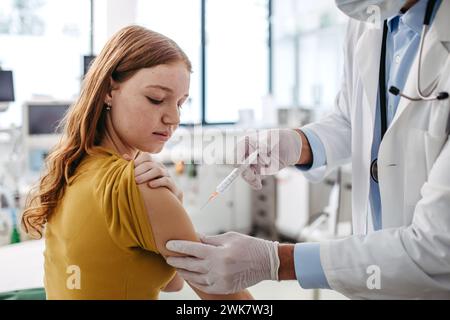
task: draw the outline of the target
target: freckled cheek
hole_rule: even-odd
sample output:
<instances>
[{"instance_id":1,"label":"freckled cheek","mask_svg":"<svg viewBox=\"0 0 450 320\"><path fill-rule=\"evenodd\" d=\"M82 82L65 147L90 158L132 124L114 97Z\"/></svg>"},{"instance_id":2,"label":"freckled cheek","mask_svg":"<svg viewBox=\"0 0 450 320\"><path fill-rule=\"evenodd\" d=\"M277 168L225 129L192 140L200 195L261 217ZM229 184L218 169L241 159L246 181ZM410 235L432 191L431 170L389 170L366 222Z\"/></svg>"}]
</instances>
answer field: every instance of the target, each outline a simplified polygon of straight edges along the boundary
<instances>
[{"instance_id":1,"label":"freckled cheek","mask_svg":"<svg viewBox=\"0 0 450 320\"><path fill-rule=\"evenodd\" d=\"M142 118L133 114L128 114L126 115L122 114L116 116L113 122L115 128L122 137L126 139L136 139L140 135L144 134L145 128L145 123Z\"/></svg>"},{"instance_id":2,"label":"freckled cheek","mask_svg":"<svg viewBox=\"0 0 450 320\"><path fill-rule=\"evenodd\" d=\"M123 135L129 139L136 140L144 139L147 140L155 130L158 130L158 120L159 116L157 110L152 110L151 106L133 101L128 100L123 109L119 110L115 110L115 121L118 126Z\"/></svg>"},{"instance_id":3,"label":"freckled cheek","mask_svg":"<svg viewBox=\"0 0 450 320\"><path fill-rule=\"evenodd\" d=\"M156 124L156 119L155 119L148 115L142 115L136 119L134 123L130 125L135 134L137 138L147 138L151 137L152 133L153 132L157 130L158 130L158 126Z\"/></svg>"}]
</instances>

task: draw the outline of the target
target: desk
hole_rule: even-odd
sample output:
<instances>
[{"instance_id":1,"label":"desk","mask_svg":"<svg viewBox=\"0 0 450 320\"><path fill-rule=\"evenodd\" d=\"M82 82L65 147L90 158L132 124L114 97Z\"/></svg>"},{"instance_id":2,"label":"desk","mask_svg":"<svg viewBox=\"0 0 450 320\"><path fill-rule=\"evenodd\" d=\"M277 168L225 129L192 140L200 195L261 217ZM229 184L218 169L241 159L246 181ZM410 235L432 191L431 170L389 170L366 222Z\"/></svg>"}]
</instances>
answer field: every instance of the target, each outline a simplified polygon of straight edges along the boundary
<instances>
[{"instance_id":1,"label":"desk","mask_svg":"<svg viewBox=\"0 0 450 320\"><path fill-rule=\"evenodd\" d=\"M0 292L4 292L34 288L40 288L44 287L43 278L44 280L44 258L43 253L45 246L45 240L32 240L0 247Z\"/></svg>"}]
</instances>

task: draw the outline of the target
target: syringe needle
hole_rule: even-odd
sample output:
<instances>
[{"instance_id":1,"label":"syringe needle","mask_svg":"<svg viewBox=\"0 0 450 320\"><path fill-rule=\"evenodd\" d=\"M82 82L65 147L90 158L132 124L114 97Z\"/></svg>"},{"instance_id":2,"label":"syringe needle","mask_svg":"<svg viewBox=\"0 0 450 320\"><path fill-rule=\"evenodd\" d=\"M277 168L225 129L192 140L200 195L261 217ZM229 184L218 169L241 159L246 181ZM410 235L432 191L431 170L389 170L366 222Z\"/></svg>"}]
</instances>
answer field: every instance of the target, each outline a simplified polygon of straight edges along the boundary
<instances>
[{"instance_id":1,"label":"syringe needle","mask_svg":"<svg viewBox=\"0 0 450 320\"><path fill-rule=\"evenodd\" d=\"M200 209L201 210L214 198L218 195L218 192L213 192L210 196L206 202Z\"/></svg>"},{"instance_id":2,"label":"syringe needle","mask_svg":"<svg viewBox=\"0 0 450 320\"><path fill-rule=\"evenodd\" d=\"M206 206L209 202L209 198L202 206L200 209L201 210L203 210L204 206L205 208Z\"/></svg>"}]
</instances>

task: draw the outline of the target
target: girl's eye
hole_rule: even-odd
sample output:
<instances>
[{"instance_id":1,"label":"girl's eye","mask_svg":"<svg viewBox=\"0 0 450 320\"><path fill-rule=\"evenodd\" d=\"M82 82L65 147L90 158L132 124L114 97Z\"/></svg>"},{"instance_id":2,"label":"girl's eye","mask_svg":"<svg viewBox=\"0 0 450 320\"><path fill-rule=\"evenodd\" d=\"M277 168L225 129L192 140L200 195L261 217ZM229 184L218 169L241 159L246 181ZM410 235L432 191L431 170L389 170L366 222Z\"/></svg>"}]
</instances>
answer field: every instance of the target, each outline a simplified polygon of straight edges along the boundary
<instances>
[{"instance_id":1,"label":"girl's eye","mask_svg":"<svg viewBox=\"0 0 450 320\"><path fill-rule=\"evenodd\" d=\"M162 103L163 101L164 100L159 100L148 97L146 98L153 104L158 105Z\"/></svg>"}]
</instances>

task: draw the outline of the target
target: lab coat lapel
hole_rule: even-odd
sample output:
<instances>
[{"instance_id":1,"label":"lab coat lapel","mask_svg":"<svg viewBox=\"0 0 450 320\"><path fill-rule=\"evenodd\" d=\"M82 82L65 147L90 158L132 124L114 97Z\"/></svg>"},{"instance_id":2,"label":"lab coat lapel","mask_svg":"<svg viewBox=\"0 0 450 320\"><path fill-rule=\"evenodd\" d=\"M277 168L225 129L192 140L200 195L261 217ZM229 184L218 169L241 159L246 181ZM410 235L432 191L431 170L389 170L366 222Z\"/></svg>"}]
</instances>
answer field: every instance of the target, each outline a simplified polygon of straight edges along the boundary
<instances>
[{"instance_id":1,"label":"lab coat lapel","mask_svg":"<svg viewBox=\"0 0 450 320\"><path fill-rule=\"evenodd\" d=\"M367 132L373 131L378 90L378 79L381 53L382 37L382 28L374 27L368 27L360 38L356 46L355 57L357 63L362 84L366 98L367 105L370 109L372 118L372 128L366 128Z\"/></svg>"},{"instance_id":2,"label":"lab coat lapel","mask_svg":"<svg viewBox=\"0 0 450 320\"><path fill-rule=\"evenodd\" d=\"M361 151L360 157L366 165L361 168L365 174L369 172L370 159L371 155L371 148L377 101L378 87L378 80L382 39L382 29L374 27L368 26L357 42L354 55L360 79L359 83L364 91L360 105L354 107L360 110L354 114L355 117L352 122L353 132L362 132L361 137L355 137L360 145L364 146ZM364 234L367 232L369 179L358 187L359 196L353 198L353 232L356 234Z\"/></svg>"},{"instance_id":3,"label":"lab coat lapel","mask_svg":"<svg viewBox=\"0 0 450 320\"><path fill-rule=\"evenodd\" d=\"M421 88L424 93L428 94L433 85L439 80L443 66L442 64L448 56L448 51L442 43L450 41L450 1L442 1L441 5L431 26L425 38L422 56L421 75ZM407 96L417 97L416 82L417 84L417 70L419 54L417 53L414 62L411 67L404 89L400 88ZM409 106L414 103L407 99L401 98L395 115L392 123L386 133L386 136L401 116L404 110Z\"/></svg>"}]
</instances>

